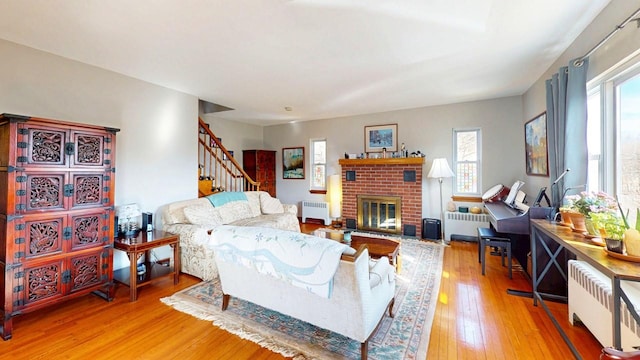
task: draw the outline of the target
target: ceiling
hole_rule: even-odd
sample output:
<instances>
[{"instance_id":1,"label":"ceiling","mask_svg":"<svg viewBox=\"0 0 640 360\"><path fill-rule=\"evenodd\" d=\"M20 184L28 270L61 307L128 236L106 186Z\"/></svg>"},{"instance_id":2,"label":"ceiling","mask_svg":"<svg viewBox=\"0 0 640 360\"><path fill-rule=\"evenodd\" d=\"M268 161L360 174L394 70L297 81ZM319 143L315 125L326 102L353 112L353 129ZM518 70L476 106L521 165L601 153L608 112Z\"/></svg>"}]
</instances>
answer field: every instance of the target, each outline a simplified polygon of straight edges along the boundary
<instances>
[{"instance_id":1,"label":"ceiling","mask_svg":"<svg viewBox=\"0 0 640 360\"><path fill-rule=\"evenodd\" d=\"M219 113L220 117L264 125L362 114L519 95L531 86L611 0L403 0L148 0L40 0L36 1L1 1L0 9L4 19L0 24L0 38L194 95L201 99L235 109Z\"/></svg>"}]
</instances>

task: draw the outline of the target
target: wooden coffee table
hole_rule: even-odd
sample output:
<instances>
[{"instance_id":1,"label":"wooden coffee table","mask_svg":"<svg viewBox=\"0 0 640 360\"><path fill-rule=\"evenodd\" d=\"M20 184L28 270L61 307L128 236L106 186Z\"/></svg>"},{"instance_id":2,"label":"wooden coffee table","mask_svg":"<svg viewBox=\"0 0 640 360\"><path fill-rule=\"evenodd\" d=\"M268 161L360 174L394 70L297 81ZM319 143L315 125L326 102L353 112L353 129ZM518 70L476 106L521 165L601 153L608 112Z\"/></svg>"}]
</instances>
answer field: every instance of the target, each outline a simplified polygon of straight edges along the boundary
<instances>
[{"instance_id":1,"label":"wooden coffee table","mask_svg":"<svg viewBox=\"0 0 640 360\"><path fill-rule=\"evenodd\" d=\"M399 272L400 268L398 259L400 252L400 241L388 238L376 236L356 235L352 234L350 246L355 249L359 249L361 245L367 245L370 256L375 259L385 256L387 256L391 264L396 268L396 272ZM343 233L336 231L322 231L327 235L324 237L337 241L344 242Z\"/></svg>"}]
</instances>

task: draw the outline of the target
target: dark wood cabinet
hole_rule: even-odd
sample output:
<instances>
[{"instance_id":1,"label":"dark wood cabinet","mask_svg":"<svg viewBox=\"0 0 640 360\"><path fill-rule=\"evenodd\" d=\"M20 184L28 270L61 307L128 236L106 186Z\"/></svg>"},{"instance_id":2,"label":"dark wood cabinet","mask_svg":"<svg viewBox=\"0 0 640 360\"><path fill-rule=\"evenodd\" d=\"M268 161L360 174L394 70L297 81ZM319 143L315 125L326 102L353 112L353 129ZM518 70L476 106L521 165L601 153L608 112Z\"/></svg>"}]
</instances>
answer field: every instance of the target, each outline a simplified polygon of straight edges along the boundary
<instances>
[{"instance_id":1,"label":"dark wood cabinet","mask_svg":"<svg viewBox=\"0 0 640 360\"><path fill-rule=\"evenodd\" d=\"M50 306L69 298L93 292L111 301L113 295L114 184L115 176L115 129L3 113L0 117L0 268L2 272L0 283L3 320L1 334L4 340L10 339L12 332L12 318L20 314Z\"/></svg>"},{"instance_id":2,"label":"dark wood cabinet","mask_svg":"<svg viewBox=\"0 0 640 360\"><path fill-rule=\"evenodd\" d=\"M254 180L260 182L260 190L268 192L272 197L276 198L276 151L266 150L243 150L243 168L248 175Z\"/></svg>"}]
</instances>

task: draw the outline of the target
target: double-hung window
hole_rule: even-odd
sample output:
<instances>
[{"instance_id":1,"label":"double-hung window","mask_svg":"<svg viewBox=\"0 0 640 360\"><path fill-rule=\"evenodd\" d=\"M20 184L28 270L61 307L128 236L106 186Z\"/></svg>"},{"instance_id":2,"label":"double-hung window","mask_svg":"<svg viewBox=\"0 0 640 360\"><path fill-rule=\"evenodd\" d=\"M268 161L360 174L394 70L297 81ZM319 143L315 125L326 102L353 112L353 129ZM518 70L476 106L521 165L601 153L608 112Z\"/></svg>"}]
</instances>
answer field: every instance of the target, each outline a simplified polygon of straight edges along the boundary
<instances>
[{"instance_id":1,"label":"double-hung window","mask_svg":"<svg viewBox=\"0 0 640 360\"><path fill-rule=\"evenodd\" d=\"M591 81L588 85L588 113L587 144L589 157L588 170L588 189L592 191L601 190L617 196L623 211L628 212L630 226L635 226L636 209L640 208L640 57L636 57L628 62L620 65L606 75Z\"/></svg>"},{"instance_id":2,"label":"double-hung window","mask_svg":"<svg viewBox=\"0 0 640 360\"><path fill-rule=\"evenodd\" d=\"M310 154L311 160L311 177L310 189L313 191L321 191L326 190L326 139L312 139L310 144L311 150Z\"/></svg>"},{"instance_id":3,"label":"double-hung window","mask_svg":"<svg viewBox=\"0 0 640 360\"><path fill-rule=\"evenodd\" d=\"M464 196L479 195L481 186L480 182L481 174L481 134L480 129L453 129L454 161L455 186L454 194Z\"/></svg>"}]
</instances>

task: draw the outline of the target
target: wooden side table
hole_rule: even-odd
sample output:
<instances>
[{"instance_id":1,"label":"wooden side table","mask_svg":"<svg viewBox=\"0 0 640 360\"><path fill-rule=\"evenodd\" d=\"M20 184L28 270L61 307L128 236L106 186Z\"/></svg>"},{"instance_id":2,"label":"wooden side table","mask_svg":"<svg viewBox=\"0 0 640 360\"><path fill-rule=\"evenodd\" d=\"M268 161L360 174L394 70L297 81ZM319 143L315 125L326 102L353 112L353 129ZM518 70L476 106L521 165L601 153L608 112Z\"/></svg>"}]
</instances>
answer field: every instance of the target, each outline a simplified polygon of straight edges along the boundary
<instances>
[{"instance_id":1,"label":"wooden side table","mask_svg":"<svg viewBox=\"0 0 640 360\"><path fill-rule=\"evenodd\" d=\"M179 235L157 230L147 232L142 230L136 237L126 238L117 238L114 243L115 249L126 252L130 262L129 268L124 268L114 271L114 280L129 287L130 289L130 301L137 301L138 289L139 288L149 284L156 280L164 277L173 276L175 285L179 283L180 261ZM150 250L168 245L173 249L173 267L170 260L160 261L151 261ZM144 256L145 273L138 276L137 267L137 262L143 254Z\"/></svg>"}]
</instances>

